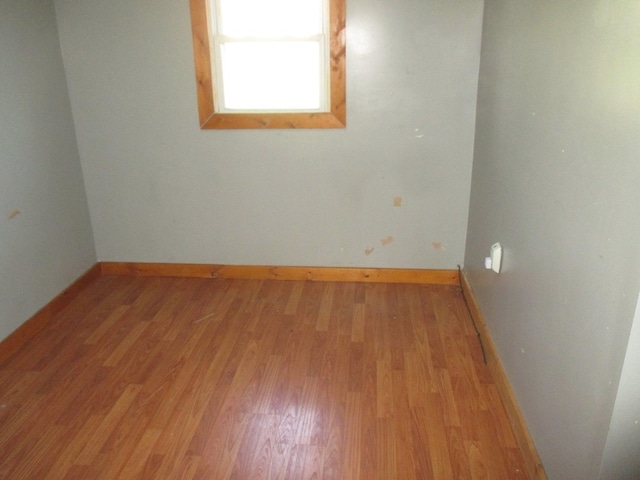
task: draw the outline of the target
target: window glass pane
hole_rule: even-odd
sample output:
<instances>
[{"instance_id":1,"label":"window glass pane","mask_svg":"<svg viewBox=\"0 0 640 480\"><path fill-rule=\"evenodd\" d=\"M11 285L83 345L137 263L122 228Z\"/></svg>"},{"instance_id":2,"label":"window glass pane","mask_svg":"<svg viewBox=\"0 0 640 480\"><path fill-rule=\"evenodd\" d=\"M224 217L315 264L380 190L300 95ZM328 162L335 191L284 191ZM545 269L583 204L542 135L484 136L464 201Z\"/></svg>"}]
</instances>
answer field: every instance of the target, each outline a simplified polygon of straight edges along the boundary
<instances>
[{"instance_id":1,"label":"window glass pane","mask_svg":"<svg viewBox=\"0 0 640 480\"><path fill-rule=\"evenodd\" d=\"M323 5L323 0L219 0L221 15L221 20L218 24L219 34L234 37L270 37L309 36L322 33Z\"/></svg>"},{"instance_id":2,"label":"window glass pane","mask_svg":"<svg viewBox=\"0 0 640 480\"><path fill-rule=\"evenodd\" d=\"M318 42L229 42L221 45L221 52L224 105L225 110L317 110L321 108L320 67L320 46Z\"/></svg>"}]
</instances>

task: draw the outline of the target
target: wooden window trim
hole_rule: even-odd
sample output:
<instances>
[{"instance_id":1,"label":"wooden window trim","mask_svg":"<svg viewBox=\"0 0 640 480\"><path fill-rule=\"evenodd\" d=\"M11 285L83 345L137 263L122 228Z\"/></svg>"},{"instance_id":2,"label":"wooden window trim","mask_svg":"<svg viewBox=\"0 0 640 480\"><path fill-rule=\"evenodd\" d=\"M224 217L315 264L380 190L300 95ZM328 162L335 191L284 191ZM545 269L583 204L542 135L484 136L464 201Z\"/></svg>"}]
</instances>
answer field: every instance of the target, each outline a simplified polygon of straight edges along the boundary
<instances>
[{"instance_id":1,"label":"wooden window trim","mask_svg":"<svg viewBox=\"0 0 640 480\"><path fill-rule=\"evenodd\" d=\"M344 128L346 124L346 0L329 0L330 20L330 53L329 57L330 81L330 112L314 113L216 113L214 107L213 81L211 63L211 50L207 9L207 0L190 0L190 6L199 118L200 128L205 129L274 129L297 128Z\"/></svg>"}]
</instances>

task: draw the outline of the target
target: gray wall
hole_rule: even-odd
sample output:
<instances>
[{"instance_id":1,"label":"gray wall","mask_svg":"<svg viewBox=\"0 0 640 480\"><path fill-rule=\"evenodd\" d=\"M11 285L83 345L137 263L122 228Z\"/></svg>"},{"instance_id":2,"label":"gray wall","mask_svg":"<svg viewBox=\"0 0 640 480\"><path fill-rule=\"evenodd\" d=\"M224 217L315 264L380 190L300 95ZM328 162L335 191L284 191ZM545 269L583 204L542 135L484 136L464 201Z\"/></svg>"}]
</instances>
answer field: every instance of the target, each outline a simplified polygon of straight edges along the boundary
<instances>
[{"instance_id":1,"label":"gray wall","mask_svg":"<svg viewBox=\"0 0 640 480\"><path fill-rule=\"evenodd\" d=\"M55 0L59 30L99 260L295 265L453 268L463 260L471 170L483 0L405 0L399 3L380 0L348 0L348 127L341 131L201 131L198 126L189 11L187 1L161 0ZM402 207L393 207L395 196L402 197ZM395 240L384 247L381 240L391 236Z\"/></svg>"},{"instance_id":2,"label":"gray wall","mask_svg":"<svg viewBox=\"0 0 640 480\"><path fill-rule=\"evenodd\" d=\"M0 6L0 339L4 338L94 264L96 260L88 212L56 26L53 2L36 0L2 0Z\"/></svg>"},{"instance_id":3,"label":"gray wall","mask_svg":"<svg viewBox=\"0 0 640 480\"><path fill-rule=\"evenodd\" d=\"M573 2L566 0L549 2L486 0L479 84L475 148L465 266L550 479L597 479L616 397L627 393L618 387L640 285L640 2L627 0ZM505 249L503 272L498 275L483 270L482 262L494 240L503 242ZM629 348L638 350L638 342L631 342Z\"/></svg>"}]
</instances>

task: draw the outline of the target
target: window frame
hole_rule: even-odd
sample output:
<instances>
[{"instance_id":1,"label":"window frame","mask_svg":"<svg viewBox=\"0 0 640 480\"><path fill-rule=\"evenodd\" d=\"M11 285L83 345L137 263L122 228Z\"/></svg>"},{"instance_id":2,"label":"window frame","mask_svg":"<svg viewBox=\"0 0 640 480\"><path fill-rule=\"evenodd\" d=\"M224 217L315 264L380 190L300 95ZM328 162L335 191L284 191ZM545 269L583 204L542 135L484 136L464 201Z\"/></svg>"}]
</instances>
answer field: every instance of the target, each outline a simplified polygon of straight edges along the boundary
<instances>
[{"instance_id":1,"label":"window frame","mask_svg":"<svg viewBox=\"0 0 640 480\"><path fill-rule=\"evenodd\" d=\"M210 0L190 0L190 7L199 119L200 129L277 129L300 128L345 128L346 124L346 0L329 0L329 61L328 70L330 86L329 91L329 112L259 113L219 113L215 111L214 100L214 83L211 54L212 50L208 10Z\"/></svg>"}]
</instances>

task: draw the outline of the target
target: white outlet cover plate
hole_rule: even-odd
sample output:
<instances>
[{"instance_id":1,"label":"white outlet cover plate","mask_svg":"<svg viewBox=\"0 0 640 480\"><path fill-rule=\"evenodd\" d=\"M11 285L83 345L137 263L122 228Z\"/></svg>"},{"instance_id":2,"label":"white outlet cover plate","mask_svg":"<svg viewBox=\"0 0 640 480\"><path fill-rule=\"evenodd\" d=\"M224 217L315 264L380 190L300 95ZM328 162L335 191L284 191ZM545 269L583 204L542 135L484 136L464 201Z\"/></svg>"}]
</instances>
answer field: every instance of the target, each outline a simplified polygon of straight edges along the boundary
<instances>
[{"instance_id":1,"label":"white outlet cover plate","mask_svg":"<svg viewBox=\"0 0 640 480\"><path fill-rule=\"evenodd\" d=\"M502 255L502 247L500 243L496 241L491 247L491 252L490 256L491 260L491 268L494 272L498 273L500 272Z\"/></svg>"}]
</instances>

